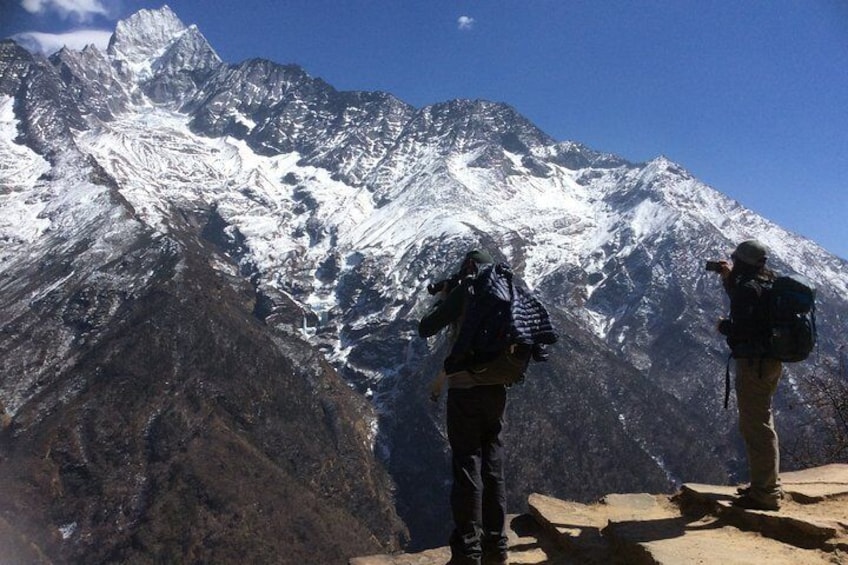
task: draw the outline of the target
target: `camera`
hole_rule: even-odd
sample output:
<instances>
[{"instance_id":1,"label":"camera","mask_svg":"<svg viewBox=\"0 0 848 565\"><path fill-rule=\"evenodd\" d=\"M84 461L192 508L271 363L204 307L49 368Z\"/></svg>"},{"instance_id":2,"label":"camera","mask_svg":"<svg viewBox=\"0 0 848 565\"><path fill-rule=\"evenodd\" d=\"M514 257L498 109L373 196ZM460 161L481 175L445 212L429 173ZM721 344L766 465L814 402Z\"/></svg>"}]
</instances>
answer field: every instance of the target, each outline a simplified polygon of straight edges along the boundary
<instances>
[{"instance_id":1,"label":"camera","mask_svg":"<svg viewBox=\"0 0 848 565\"><path fill-rule=\"evenodd\" d=\"M719 261L706 261L705 268L706 271L720 273L722 270L722 263Z\"/></svg>"},{"instance_id":2,"label":"camera","mask_svg":"<svg viewBox=\"0 0 848 565\"><path fill-rule=\"evenodd\" d=\"M460 274L455 274L443 280L428 285L427 290L430 295L435 295L444 290L447 294L460 283Z\"/></svg>"}]
</instances>

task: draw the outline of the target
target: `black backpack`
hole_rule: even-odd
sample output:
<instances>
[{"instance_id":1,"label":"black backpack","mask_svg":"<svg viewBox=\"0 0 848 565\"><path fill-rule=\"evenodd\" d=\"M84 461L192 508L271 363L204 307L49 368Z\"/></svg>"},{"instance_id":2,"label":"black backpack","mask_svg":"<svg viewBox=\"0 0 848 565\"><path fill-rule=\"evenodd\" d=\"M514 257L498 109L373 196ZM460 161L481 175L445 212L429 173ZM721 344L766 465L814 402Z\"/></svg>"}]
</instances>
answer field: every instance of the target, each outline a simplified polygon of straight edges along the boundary
<instances>
[{"instance_id":1,"label":"black backpack","mask_svg":"<svg viewBox=\"0 0 848 565\"><path fill-rule=\"evenodd\" d=\"M485 370L502 373L511 382L521 380L531 358L541 362L547 358L543 345L552 344L557 340L546 309L519 280L515 279L508 264L486 264L482 267L469 285L469 301L464 322L459 332L452 355L446 363L446 369L462 367L474 373Z\"/></svg>"},{"instance_id":2,"label":"black backpack","mask_svg":"<svg viewBox=\"0 0 848 565\"><path fill-rule=\"evenodd\" d=\"M768 291L768 322L769 326L767 336L766 357L777 359L783 362L798 362L807 359L815 346L817 337L815 319L815 298L816 290L812 282L798 274L776 277Z\"/></svg>"},{"instance_id":3,"label":"black backpack","mask_svg":"<svg viewBox=\"0 0 848 565\"><path fill-rule=\"evenodd\" d=\"M511 306L514 296L512 272L508 265L502 263L495 265L486 265L481 267L475 279L473 297L476 308L468 309L474 311L474 315L479 317L477 329L472 339L471 348L477 355L482 357L493 356L507 348L513 341Z\"/></svg>"},{"instance_id":4,"label":"black backpack","mask_svg":"<svg viewBox=\"0 0 848 565\"><path fill-rule=\"evenodd\" d=\"M762 285L767 310L766 325L762 333L764 339L762 357L776 359L782 362L799 362L807 359L815 347L817 336L815 317L815 299L816 289L812 282L802 276L795 274L776 277L770 284ZM724 408L728 407L730 390L729 357L725 377L725 391Z\"/></svg>"}]
</instances>

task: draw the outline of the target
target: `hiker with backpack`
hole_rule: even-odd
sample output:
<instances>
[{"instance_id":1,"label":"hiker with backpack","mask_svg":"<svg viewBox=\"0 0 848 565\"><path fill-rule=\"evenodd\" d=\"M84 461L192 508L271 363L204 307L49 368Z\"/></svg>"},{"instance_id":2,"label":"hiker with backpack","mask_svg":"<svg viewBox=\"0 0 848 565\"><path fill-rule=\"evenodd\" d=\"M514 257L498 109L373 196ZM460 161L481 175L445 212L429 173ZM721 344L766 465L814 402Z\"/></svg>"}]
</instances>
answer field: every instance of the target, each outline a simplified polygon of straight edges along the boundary
<instances>
[{"instance_id":1,"label":"hiker with backpack","mask_svg":"<svg viewBox=\"0 0 848 565\"><path fill-rule=\"evenodd\" d=\"M782 373L782 361L796 361L805 359L815 339L814 318L811 326L805 315L813 305L814 291L803 277L778 277L766 267L767 248L756 239L740 242L731 256L732 261L708 262L707 269L719 273L730 300L730 318L719 320L718 331L726 337L735 366L735 387L739 418L739 428L746 447L750 485L739 489L733 504L739 507L764 510L778 510L783 497L779 477L779 445L772 412L772 400Z\"/></svg>"},{"instance_id":2,"label":"hiker with backpack","mask_svg":"<svg viewBox=\"0 0 848 565\"><path fill-rule=\"evenodd\" d=\"M509 266L503 263L495 264L490 254L477 250L466 254L456 274L428 289L437 300L419 323L419 335L425 338L435 335L443 329L451 327L451 349L443 365L444 380L447 384L447 432L452 454L453 483L450 497L454 528L450 538L451 564L458 565L487 563L498 564L507 563L506 510L506 488L504 479L502 434L508 386L521 380L531 359L545 360L544 345L555 342L556 337L545 309L513 275Z\"/></svg>"}]
</instances>

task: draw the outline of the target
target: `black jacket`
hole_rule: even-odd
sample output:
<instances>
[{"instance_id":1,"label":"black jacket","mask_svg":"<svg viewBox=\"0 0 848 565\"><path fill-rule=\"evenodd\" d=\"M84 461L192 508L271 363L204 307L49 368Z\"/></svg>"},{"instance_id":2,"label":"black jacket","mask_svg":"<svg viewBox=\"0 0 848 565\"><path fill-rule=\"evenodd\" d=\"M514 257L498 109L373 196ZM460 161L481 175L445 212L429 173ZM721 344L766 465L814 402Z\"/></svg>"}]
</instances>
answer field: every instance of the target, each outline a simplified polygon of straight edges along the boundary
<instances>
[{"instance_id":1,"label":"black jacket","mask_svg":"<svg viewBox=\"0 0 848 565\"><path fill-rule=\"evenodd\" d=\"M759 358L765 355L768 342L768 296L773 278L768 272L744 272L731 274L726 283L725 288L730 300L730 319L722 321L718 330L727 337L727 342L734 358Z\"/></svg>"}]
</instances>

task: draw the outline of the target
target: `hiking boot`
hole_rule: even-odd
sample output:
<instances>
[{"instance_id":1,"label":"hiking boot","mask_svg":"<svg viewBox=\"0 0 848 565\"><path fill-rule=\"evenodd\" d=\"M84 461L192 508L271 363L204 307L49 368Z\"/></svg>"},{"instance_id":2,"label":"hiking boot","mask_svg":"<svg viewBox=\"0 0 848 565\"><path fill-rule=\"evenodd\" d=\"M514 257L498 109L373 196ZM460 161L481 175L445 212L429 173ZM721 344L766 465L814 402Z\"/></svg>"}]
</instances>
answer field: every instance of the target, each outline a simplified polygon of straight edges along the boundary
<instances>
[{"instance_id":1,"label":"hiking boot","mask_svg":"<svg viewBox=\"0 0 848 565\"><path fill-rule=\"evenodd\" d=\"M745 494L735 499L731 504L736 507L755 510L776 511L780 509L780 503L779 499L767 500L755 499L749 494Z\"/></svg>"},{"instance_id":2,"label":"hiking boot","mask_svg":"<svg viewBox=\"0 0 848 565\"><path fill-rule=\"evenodd\" d=\"M484 565L508 565L509 561L508 558L508 554L505 552L497 552L495 553L484 553L481 564Z\"/></svg>"},{"instance_id":3,"label":"hiking boot","mask_svg":"<svg viewBox=\"0 0 848 565\"><path fill-rule=\"evenodd\" d=\"M482 565L504 565L508 564L508 538L502 533L495 532L484 535L482 542Z\"/></svg>"},{"instance_id":4,"label":"hiking boot","mask_svg":"<svg viewBox=\"0 0 848 565\"><path fill-rule=\"evenodd\" d=\"M469 557L460 555L458 556L452 556L446 565L481 565L481 562L479 558Z\"/></svg>"},{"instance_id":5,"label":"hiking boot","mask_svg":"<svg viewBox=\"0 0 848 565\"><path fill-rule=\"evenodd\" d=\"M471 532L466 534L460 534L456 529L452 532L449 540L449 544L451 552L451 558L447 565L480 565L482 552L479 528L472 527Z\"/></svg>"}]
</instances>

